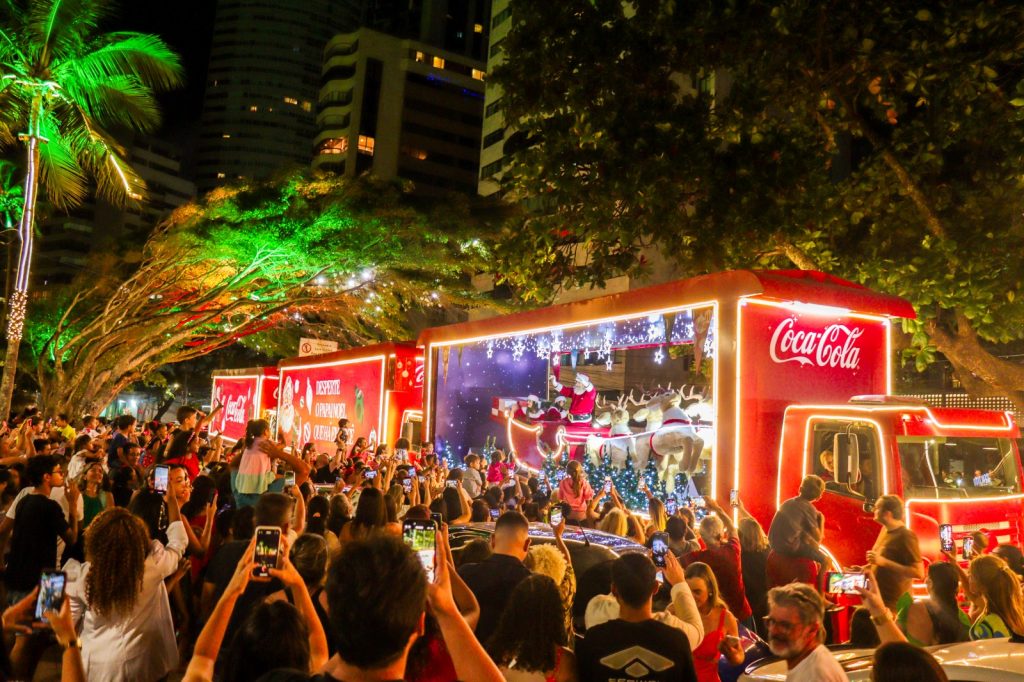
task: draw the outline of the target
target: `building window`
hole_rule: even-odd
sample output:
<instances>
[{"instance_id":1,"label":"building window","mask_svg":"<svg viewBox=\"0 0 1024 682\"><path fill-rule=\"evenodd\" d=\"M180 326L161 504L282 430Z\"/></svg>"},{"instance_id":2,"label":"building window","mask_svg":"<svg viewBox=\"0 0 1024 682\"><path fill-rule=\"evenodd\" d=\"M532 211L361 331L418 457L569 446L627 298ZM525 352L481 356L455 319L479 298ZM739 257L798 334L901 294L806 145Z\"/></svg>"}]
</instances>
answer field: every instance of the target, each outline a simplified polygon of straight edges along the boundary
<instances>
[{"instance_id":1,"label":"building window","mask_svg":"<svg viewBox=\"0 0 1024 682\"><path fill-rule=\"evenodd\" d=\"M298 105L298 101L296 98L288 97L284 97L283 100L286 103L292 105Z\"/></svg>"},{"instance_id":2,"label":"building window","mask_svg":"<svg viewBox=\"0 0 1024 682\"><path fill-rule=\"evenodd\" d=\"M401 153L418 160L425 160L428 158L428 154L426 150L416 148L407 146L402 146Z\"/></svg>"},{"instance_id":3,"label":"building window","mask_svg":"<svg viewBox=\"0 0 1024 682\"><path fill-rule=\"evenodd\" d=\"M340 138L329 138L321 142L317 151L319 155L339 155L347 152L348 144L348 139L344 137Z\"/></svg>"},{"instance_id":4,"label":"building window","mask_svg":"<svg viewBox=\"0 0 1024 682\"><path fill-rule=\"evenodd\" d=\"M231 135L227 133L223 133L225 134L222 134L222 139L230 139L231 137Z\"/></svg>"},{"instance_id":5,"label":"building window","mask_svg":"<svg viewBox=\"0 0 1024 682\"><path fill-rule=\"evenodd\" d=\"M501 128L490 133L483 138L483 148L487 148L503 140L504 138L505 128Z\"/></svg>"},{"instance_id":6,"label":"building window","mask_svg":"<svg viewBox=\"0 0 1024 682\"><path fill-rule=\"evenodd\" d=\"M421 51L416 51L415 54L415 61L418 62L426 62L426 55Z\"/></svg>"},{"instance_id":7,"label":"building window","mask_svg":"<svg viewBox=\"0 0 1024 682\"><path fill-rule=\"evenodd\" d=\"M432 60L432 64L434 68L443 69L445 68L445 62L444 58L438 56L434 56Z\"/></svg>"},{"instance_id":8,"label":"building window","mask_svg":"<svg viewBox=\"0 0 1024 682\"><path fill-rule=\"evenodd\" d=\"M483 81L485 77L485 72L474 68L471 72L471 75L473 79L479 80Z\"/></svg>"},{"instance_id":9,"label":"building window","mask_svg":"<svg viewBox=\"0 0 1024 682\"><path fill-rule=\"evenodd\" d=\"M375 138L370 136L363 135L359 135L358 140L358 151L361 153L367 154L372 156L374 154Z\"/></svg>"},{"instance_id":10,"label":"building window","mask_svg":"<svg viewBox=\"0 0 1024 682\"><path fill-rule=\"evenodd\" d=\"M258 106L254 105L252 105L249 107L249 111L252 112L258 112Z\"/></svg>"},{"instance_id":11,"label":"building window","mask_svg":"<svg viewBox=\"0 0 1024 682\"><path fill-rule=\"evenodd\" d=\"M303 101L301 105L302 109L307 112L311 112L311 102L309 101Z\"/></svg>"},{"instance_id":12,"label":"building window","mask_svg":"<svg viewBox=\"0 0 1024 682\"><path fill-rule=\"evenodd\" d=\"M490 57L493 58L502 53L504 49L503 45L502 45L505 39L502 38L491 45L489 53Z\"/></svg>"},{"instance_id":13,"label":"building window","mask_svg":"<svg viewBox=\"0 0 1024 682\"><path fill-rule=\"evenodd\" d=\"M494 16L492 20L492 29L497 27L509 18L511 14L510 7L508 7L503 10Z\"/></svg>"},{"instance_id":14,"label":"building window","mask_svg":"<svg viewBox=\"0 0 1024 682\"><path fill-rule=\"evenodd\" d=\"M478 23L475 23L473 29L474 27L474 33L475 33L479 34L483 32L483 28L482 24Z\"/></svg>"},{"instance_id":15,"label":"building window","mask_svg":"<svg viewBox=\"0 0 1024 682\"><path fill-rule=\"evenodd\" d=\"M480 179L485 179L502 171L504 159L500 159L482 167L480 175Z\"/></svg>"},{"instance_id":16,"label":"building window","mask_svg":"<svg viewBox=\"0 0 1024 682\"><path fill-rule=\"evenodd\" d=\"M226 177L225 173L221 172L218 172L216 175L217 179L223 179Z\"/></svg>"},{"instance_id":17,"label":"building window","mask_svg":"<svg viewBox=\"0 0 1024 682\"><path fill-rule=\"evenodd\" d=\"M502 104L500 99L492 102L486 106L485 111L485 117L489 117L494 115L500 112Z\"/></svg>"}]
</instances>

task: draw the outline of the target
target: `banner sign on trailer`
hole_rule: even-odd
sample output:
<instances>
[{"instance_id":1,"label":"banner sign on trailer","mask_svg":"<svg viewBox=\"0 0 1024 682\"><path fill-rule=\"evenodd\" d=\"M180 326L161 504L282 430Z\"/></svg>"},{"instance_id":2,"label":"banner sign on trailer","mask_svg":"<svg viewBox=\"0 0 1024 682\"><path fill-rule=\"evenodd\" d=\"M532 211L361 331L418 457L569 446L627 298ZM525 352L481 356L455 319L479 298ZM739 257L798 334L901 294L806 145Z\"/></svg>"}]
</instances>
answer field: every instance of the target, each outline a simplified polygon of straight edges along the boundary
<instances>
[{"instance_id":1,"label":"banner sign on trailer","mask_svg":"<svg viewBox=\"0 0 1024 682\"><path fill-rule=\"evenodd\" d=\"M287 444L300 448L310 441L316 444L317 452L334 453L339 419L349 419L356 434L376 441L380 436L376 433L381 419L384 370L384 357L380 356L363 360L304 366L282 366L280 370L279 432Z\"/></svg>"},{"instance_id":2,"label":"banner sign on trailer","mask_svg":"<svg viewBox=\"0 0 1024 682\"><path fill-rule=\"evenodd\" d=\"M214 376L213 381L213 404L220 402L225 406L214 418L211 428L213 432L222 434L225 439L236 440L243 438L248 420L253 419L256 403L258 399L256 394L258 378L254 376L242 377L226 377Z\"/></svg>"}]
</instances>

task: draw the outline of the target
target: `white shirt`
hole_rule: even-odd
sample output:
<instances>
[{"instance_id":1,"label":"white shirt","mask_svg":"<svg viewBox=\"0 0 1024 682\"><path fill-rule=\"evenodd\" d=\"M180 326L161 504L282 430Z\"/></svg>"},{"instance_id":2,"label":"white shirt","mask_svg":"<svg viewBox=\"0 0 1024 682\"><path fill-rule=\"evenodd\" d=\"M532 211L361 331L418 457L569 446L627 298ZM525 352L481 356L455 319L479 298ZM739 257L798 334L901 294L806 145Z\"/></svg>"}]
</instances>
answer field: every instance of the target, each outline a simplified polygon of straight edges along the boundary
<instances>
[{"instance_id":1,"label":"white shirt","mask_svg":"<svg viewBox=\"0 0 1024 682\"><path fill-rule=\"evenodd\" d=\"M839 663L824 645L819 644L808 656L795 667L787 672L785 682L848 682L848 677Z\"/></svg>"},{"instance_id":2,"label":"white shirt","mask_svg":"<svg viewBox=\"0 0 1024 682\"><path fill-rule=\"evenodd\" d=\"M91 564L69 561L64 568L68 575L67 595L70 600L72 615L81 628L82 656L87 679L108 682L130 682L161 679L178 665L178 653L168 595L163 580L175 572L188 543L187 535L181 522L177 520L167 528L168 543L166 547L156 540L152 541L145 564L142 588L132 613L115 617L100 615L90 609L86 591L86 579Z\"/></svg>"},{"instance_id":3,"label":"white shirt","mask_svg":"<svg viewBox=\"0 0 1024 682\"><path fill-rule=\"evenodd\" d=\"M694 599L687 583L681 582L672 587L671 592L673 614L668 611L661 611L653 614L653 619L671 627L679 628L686 636L690 644L691 650L697 648L704 637L704 630L702 620ZM619 605L614 596L606 594L594 596L586 607L585 622L587 629L619 617Z\"/></svg>"}]
</instances>

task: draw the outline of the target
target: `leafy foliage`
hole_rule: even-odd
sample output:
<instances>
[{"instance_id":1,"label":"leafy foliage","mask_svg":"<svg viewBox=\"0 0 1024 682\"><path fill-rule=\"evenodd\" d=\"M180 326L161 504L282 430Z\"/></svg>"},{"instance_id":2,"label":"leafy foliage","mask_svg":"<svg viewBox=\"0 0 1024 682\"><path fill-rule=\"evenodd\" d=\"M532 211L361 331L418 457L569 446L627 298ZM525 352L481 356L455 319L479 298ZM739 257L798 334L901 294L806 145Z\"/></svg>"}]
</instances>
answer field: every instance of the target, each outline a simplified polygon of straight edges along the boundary
<instances>
[{"instance_id":1,"label":"leafy foliage","mask_svg":"<svg viewBox=\"0 0 1024 682\"><path fill-rule=\"evenodd\" d=\"M644 274L652 247L687 274L738 266L822 268L913 301L920 318L905 325L911 342L908 355L923 367L940 351L951 359L962 381L974 390L995 390L1019 399L1024 385L1024 367L994 358L983 344L1024 338L1020 274L1024 269L1021 160L1024 156L1023 6L1012 2L941 0L925 3L708 0L686 4L662 0L572 0L562 3L523 0L512 5L514 26L505 44L508 57L493 78L503 88L506 119L516 124L511 165L503 180L507 193L542 207L511 224L498 250L507 278L532 298L545 299L561 286L597 283L620 273ZM524 240L542 244L538 253L520 248Z\"/></svg>"},{"instance_id":2,"label":"leafy foliage","mask_svg":"<svg viewBox=\"0 0 1024 682\"><path fill-rule=\"evenodd\" d=\"M223 188L210 193L204 201L179 208L147 242L141 254L125 253L101 255L75 282L67 299L42 302L35 311L28 332L35 374L46 405L78 412L100 409L123 388L154 373L158 367L197 358L240 341L271 355L293 354L295 335L328 335L349 346L386 338L406 338L409 315L442 310L468 302L466 273L479 268L483 247L463 237L468 216L450 203L436 209L417 206L396 187L368 178L357 180L296 174L277 181Z\"/></svg>"}]
</instances>

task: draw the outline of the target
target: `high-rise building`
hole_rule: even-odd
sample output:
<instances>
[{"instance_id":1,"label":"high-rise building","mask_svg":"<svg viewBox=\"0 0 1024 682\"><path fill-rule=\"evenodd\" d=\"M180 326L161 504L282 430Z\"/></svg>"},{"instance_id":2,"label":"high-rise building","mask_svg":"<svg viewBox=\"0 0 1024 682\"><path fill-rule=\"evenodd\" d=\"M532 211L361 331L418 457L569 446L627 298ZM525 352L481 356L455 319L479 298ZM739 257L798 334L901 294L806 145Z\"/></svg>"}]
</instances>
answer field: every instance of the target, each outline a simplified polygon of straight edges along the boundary
<instances>
[{"instance_id":1,"label":"high-rise building","mask_svg":"<svg viewBox=\"0 0 1024 682\"><path fill-rule=\"evenodd\" d=\"M434 194L450 191L476 193L484 89L485 63L425 42L388 35L367 28L332 37L325 50L317 120L319 131L314 144L313 168L353 176L368 170L385 179L401 178L413 181L419 193Z\"/></svg>"},{"instance_id":2,"label":"high-rise building","mask_svg":"<svg viewBox=\"0 0 1024 682\"><path fill-rule=\"evenodd\" d=\"M400 38L416 40L444 50L480 61L485 61L488 39L488 28L491 0L339 0L341 4L342 25L341 32L350 33L361 28L366 28Z\"/></svg>"},{"instance_id":3,"label":"high-rise building","mask_svg":"<svg viewBox=\"0 0 1024 682\"><path fill-rule=\"evenodd\" d=\"M91 254L98 249L116 248L120 242L131 242L136 249L147 239L153 228L175 208L195 198L195 185L182 176L180 159L174 145L138 134L126 147L126 161L147 184L147 192L143 201L133 207L121 208L99 199L88 201L67 214L53 213L39 224L43 237L39 240L32 276L42 286L67 283L82 269Z\"/></svg>"},{"instance_id":4,"label":"high-rise building","mask_svg":"<svg viewBox=\"0 0 1024 682\"><path fill-rule=\"evenodd\" d=\"M482 128L478 193L482 196L489 196L498 191L500 175L504 167L504 142L506 135L506 127L501 105L502 92L501 87L490 81L485 88L484 117ZM492 74L494 68L501 64L504 58L503 42L510 28L510 0L493 0L486 71Z\"/></svg>"},{"instance_id":5,"label":"high-rise building","mask_svg":"<svg viewBox=\"0 0 1024 682\"><path fill-rule=\"evenodd\" d=\"M284 167L308 165L310 145L316 133L316 105L324 45L341 27L345 18L357 3L334 0L219 0L215 19L195 173L198 189L203 191L240 178L265 178Z\"/></svg>"}]
</instances>

